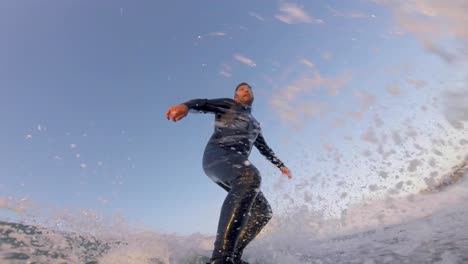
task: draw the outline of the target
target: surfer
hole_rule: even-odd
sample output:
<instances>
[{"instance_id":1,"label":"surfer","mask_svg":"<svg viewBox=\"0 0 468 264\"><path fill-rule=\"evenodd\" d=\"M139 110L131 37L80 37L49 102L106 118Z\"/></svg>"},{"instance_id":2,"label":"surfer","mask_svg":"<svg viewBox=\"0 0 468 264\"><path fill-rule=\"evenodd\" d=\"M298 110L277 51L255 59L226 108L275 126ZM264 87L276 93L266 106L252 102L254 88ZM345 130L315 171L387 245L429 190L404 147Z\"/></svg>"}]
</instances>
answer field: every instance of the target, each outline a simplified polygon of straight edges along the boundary
<instances>
[{"instance_id":1,"label":"surfer","mask_svg":"<svg viewBox=\"0 0 468 264\"><path fill-rule=\"evenodd\" d=\"M248 263L241 260L244 248L252 241L272 217L271 207L260 189L261 183L261 175L258 170L248 159L253 145L272 163L280 169L283 175L292 178L291 172L275 154L267 144L263 136L260 124L251 113L254 96L250 85L246 83L241 83L236 87L234 98L206 99L194 99L169 108L166 114L167 119L176 122L182 119L190 112L215 113L215 130L204 150L203 167L205 174L228 193L222 206L214 248L209 264L229 264Z\"/></svg>"}]
</instances>

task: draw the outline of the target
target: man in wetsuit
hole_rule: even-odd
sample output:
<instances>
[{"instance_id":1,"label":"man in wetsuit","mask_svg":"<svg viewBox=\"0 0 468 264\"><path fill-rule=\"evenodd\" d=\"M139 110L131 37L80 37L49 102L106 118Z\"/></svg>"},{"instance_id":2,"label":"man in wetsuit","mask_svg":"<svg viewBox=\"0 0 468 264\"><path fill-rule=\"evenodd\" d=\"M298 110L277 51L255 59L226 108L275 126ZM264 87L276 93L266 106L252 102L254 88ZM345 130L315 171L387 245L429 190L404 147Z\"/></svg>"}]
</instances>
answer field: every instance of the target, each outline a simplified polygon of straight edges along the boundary
<instances>
[{"instance_id":1,"label":"man in wetsuit","mask_svg":"<svg viewBox=\"0 0 468 264\"><path fill-rule=\"evenodd\" d=\"M282 173L292 179L291 173L287 167L277 158L275 154L267 144L262 134L260 124L251 114L252 104L254 99L252 90L249 84L241 83L236 87L234 99L229 98L213 99L194 99L182 104L171 107L166 114L168 120L178 121L185 117L189 112L215 113L215 129L205 149L203 159L203 168L207 176L229 193L222 206L213 253L209 263L213 264L230 263L228 264L248 263L240 260L244 249L270 220L272 216L272 211L270 206L260 189L261 183L261 176L259 171L248 159L253 145L269 160L280 169Z\"/></svg>"}]
</instances>

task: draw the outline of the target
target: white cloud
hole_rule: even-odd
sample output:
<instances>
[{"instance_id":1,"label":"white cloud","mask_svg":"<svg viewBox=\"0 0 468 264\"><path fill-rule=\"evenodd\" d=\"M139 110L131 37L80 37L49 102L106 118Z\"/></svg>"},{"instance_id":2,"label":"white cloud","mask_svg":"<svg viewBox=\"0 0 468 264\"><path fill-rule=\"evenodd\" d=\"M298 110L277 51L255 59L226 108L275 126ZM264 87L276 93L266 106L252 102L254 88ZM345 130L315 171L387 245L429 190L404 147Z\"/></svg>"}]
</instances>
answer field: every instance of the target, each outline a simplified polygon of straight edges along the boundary
<instances>
[{"instance_id":1,"label":"white cloud","mask_svg":"<svg viewBox=\"0 0 468 264\"><path fill-rule=\"evenodd\" d=\"M389 8L392 12L398 24L402 29L415 35L422 44L424 48L430 52L435 54L448 63L452 63L458 60L468 61L468 26L468 5L466 0L452 0L448 1L434 0L372 0L375 2L383 5ZM459 46L456 48L449 48L441 44L445 39L454 38Z\"/></svg>"},{"instance_id":2,"label":"white cloud","mask_svg":"<svg viewBox=\"0 0 468 264\"><path fill-rule=\"evenodd\" d=\"M327 88L330 96L335 96L339 94L339 89L343 87L350 81L351 77L351 72L345 72L339 76L335 78L326 78L322 77L318 70L316 68L315 64L307 59L303 59L300 61L311 69L315 79L311 79L305 78L303 79L304 85L308 85L307 83L311 84L315 86L322 86Z\"/></svg>"},{"instance_id":3,"label":"white cloud","mask_svg":"<svg viewBox=\"0 0 468 264\"><path fill-rule=\"evenodd\" d=\"M316 69L315 66L316 65L307 59L302 59L301 62L307 66L314 70Z\"/></svg>"},{"instance_id":4,"label":"white cloud","mask_svg":"<svg viewBox=\"0 0 468 264\"><path fill-rule=\"evenodd\" d=\"M328 61L332 59L333 58L333 54L330 52L327 51L322 53L322 57L323 59Z\"/></svg>"},{"instance_id":5,"label":"white cloud","mask_svg":"<svg viewBox=\"0 0 468 264\"><path fill-rule=\"evenodd\" d=\"M265 21L265 19L260 15L256 13L251 11L250 13L249 11L249 15L261 21Z\"/></svg>"},{"instance_id":6,"label":"white cloud","mask_svg":"<svg viewBox=\"0 0 468 264\"><path fill-rule=\"evenodd\" d=\"M233 55L234 58L240 62L246 65L251 67L255 67L256 66L255 62L251 59L241 54L237 53Z\"/></svg>"},{"instance_id":7,"label":"white cloud","mask_svg":"<svg viewBox=\"0 0 468 264\"><path fill-rule=\"evenodd\" d=\"M275 15L276 18L281 21L288 24L305 23L317 24L321 24L324 23L323 20L314 18L307 14L302 8L297 5L293 3L282 3L279 9L280 13L280 14Z\"/></svg>"},{"instance_id":8,"label":"white cloud","mask_svg":"<svg viewBox=\"0 0 468 264\"><path fill-rule=\"evenodd\" d=\"M306 65L312 72L312 74L308 73L297 79L285 87L283 87L275 92L270 102L275 112L279 114L281 120L292 123L297 127L303 126L306 118L323 118L325 114L333 110L332 106L324 102L303 99L309 94L320 89L327 89L330 96L334 96L338 94L339 89L343 88L351 80L351 74L346 72L335 77L323 77L317 69L314 63L306 59L302 59L299 63Z\"/></svg>"},{"instance_id":9,"label":"white cloud","mask_svg":"<svg viewBox=\"0 0 468 264\"><path fill-rule=\"evenodd\" d=\"M359 111L356 111L347 113L347 116L353 119L357 120L361 120L364 116L364 115L372 106L376 104L377 100L377 98L372 94L364 90L360 90L355 92L354 95L359 101Z\"/></svg>"},{"instance_id":10,"label":"white cloud","mask_svg":"<svg viewBox=\"0 0 468 264\"><path fill-rule=\"evenodd\" d=\"M355 92L355 96L359 99L360 107L361 111L365 111L369 110L370 107L376 104L377 100L377 98L372 94L366 91L362 90L360 91Z\"/></svg>"},{"instance_id":11,"label":"white cloud","mask_svg":"<svg viewBox=\"0 0 468 264\"><path fill-rule=\"evenodd\" d=\"M224 36L227 34L223 32L211 32L207 34L210 36Z\"/></svg>"},{"instance_id":12,"label":"white cloud","mask_svg":"<svg viewBox=\"0 0 468 264\"><path fill-rule=\"evenodd\" d=\"M232 76L232 69L230 65L225 63L224 64L223 63L219 72L222 75L229 78L230 77Z\"/></svg>"},{"instance_id":13,"label":"white cloud","mask_svg":"<svg viewBox=\"0 0 468 264\"><path fill-rule=\"evenodd\" d=\"M328 9L332 12L333 16L339 17L352 18L375 18L376 16L372 14L367 14L360 11L352 10L348 10L344 11L338 10L330 6L328 6Z\"/></svg>"},{"instance_id":14,"label":"white cloud","mask_svg":"<svg viewBox=\"0 0 468 264\"><path fill-rule=\"evenodd\" d=\"M390 84L392 85L387 85L386 88L387 92L391 95L393 96L397 96L401 94L401 89L399 85L397 84Z\"/></svg>"},{"instance_id":15,"label":"white cloud","mask_svg":"<svg viewBox=\"0 0 468 264\"><path fill-rule=\"evenodd\" d=\"M427 82L423 80L417 80L408 78L407 77L406 82L412 85L416 88L418 89L421 88L425 87L427 84Z\"/></svg>"},{"instance_id":16,"label":"white cloud","mask_svg":"<svg viewBox=\"0 0 468 264\"><path fill-rule=\"evenodd\" d=\"M229 72L227 72L223 70L222 69L219 73L224 76L226 77L230 77L233 75Z\"/></svg>"}]
</instances>

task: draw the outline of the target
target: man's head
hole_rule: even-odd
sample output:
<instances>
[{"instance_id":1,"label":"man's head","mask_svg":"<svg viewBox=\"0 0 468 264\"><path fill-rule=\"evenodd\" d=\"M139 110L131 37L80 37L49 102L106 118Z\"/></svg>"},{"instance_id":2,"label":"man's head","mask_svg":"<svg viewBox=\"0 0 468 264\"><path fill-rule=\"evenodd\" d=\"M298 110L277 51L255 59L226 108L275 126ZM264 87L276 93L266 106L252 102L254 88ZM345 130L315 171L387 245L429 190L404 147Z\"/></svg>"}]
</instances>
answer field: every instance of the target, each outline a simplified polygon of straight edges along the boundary
<instances>
[{"instance_id":1,"label":"man's head","mask_svg":"<svg viewBox=\"0 0 468 264\"><path fill-rule=\"evenodd\" d=\"M239 103L251 106L254 100L253 92L250 85L247 83L243 82L236 86L234 100Z\"/></svg>"}]
</instances>

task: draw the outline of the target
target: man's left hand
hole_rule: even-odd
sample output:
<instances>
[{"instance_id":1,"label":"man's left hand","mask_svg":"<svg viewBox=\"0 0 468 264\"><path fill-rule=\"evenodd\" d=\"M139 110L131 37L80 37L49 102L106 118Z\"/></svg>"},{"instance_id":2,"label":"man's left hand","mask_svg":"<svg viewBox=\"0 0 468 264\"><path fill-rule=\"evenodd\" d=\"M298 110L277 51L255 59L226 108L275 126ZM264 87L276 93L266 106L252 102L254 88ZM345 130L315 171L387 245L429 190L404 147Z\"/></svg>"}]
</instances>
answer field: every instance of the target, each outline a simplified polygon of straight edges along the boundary
<instances>
[{"instance_id":1,"label":"man's left hand","mask_svg":"<svg viewBox=\"0 0 468 264\"><path fill-rule=\"evenodd\" d=\"M292 175L290 171L287 167L281 167L280 169L283 175L284 175L288 177L288 179L292 179Z\"/></svg>"}]
</instances>

